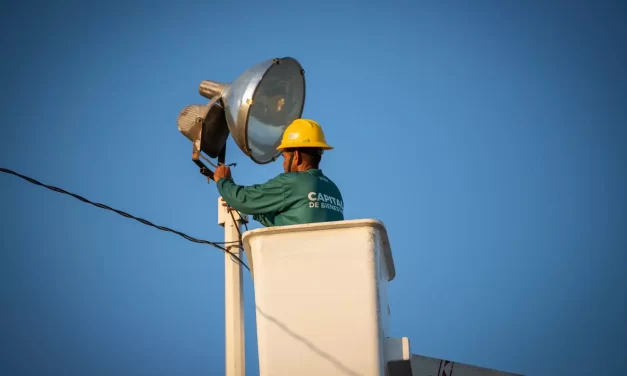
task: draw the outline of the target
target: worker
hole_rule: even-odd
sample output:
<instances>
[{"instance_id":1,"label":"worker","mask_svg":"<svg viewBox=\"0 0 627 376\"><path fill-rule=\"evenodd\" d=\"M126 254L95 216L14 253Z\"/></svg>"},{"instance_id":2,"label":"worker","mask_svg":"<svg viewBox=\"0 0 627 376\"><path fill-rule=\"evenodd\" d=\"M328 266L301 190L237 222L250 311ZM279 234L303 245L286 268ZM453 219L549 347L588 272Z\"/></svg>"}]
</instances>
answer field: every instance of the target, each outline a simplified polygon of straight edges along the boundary
<instances>
[{"instance_id":1,"label":"worker","mask_svg":"<svg viewBox=\"0 0 627 376\"><path fill-rule=\"evenodd\" d=\"M295 119L285 130L280 144L276 149L282 152L284 172L263 184L244 186L236 184L233 180L229 166L218 166L214 173L214 180L217 184L218 191L228 206L244 214L252 215L253 219L268 227L344 220L342 196L338 188L322 171L319 166L324 151L334 149L326 141L323 131L316 121L305 119Z\"/></svg>"}]
</instances>

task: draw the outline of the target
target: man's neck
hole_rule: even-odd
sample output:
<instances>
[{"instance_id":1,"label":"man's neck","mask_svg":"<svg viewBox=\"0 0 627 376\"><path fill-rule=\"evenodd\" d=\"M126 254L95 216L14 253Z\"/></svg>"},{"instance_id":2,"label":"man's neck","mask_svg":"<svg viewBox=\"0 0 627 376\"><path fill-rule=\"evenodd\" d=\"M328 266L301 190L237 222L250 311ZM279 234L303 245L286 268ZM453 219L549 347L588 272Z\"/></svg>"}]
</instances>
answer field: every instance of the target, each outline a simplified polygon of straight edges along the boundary
<instances>
[{"instance_id":1,"label":"man's neck","mask_svg":"<svg viewBox=\"0 0 627 376\"><path fill-rule=\"evenodd\" d=\"M318 167L314 167L310 165L302 165L304 166L299 166L296 171L301 172L307 171L313 169L318 169Z\"/></svg>"}]
</instances>

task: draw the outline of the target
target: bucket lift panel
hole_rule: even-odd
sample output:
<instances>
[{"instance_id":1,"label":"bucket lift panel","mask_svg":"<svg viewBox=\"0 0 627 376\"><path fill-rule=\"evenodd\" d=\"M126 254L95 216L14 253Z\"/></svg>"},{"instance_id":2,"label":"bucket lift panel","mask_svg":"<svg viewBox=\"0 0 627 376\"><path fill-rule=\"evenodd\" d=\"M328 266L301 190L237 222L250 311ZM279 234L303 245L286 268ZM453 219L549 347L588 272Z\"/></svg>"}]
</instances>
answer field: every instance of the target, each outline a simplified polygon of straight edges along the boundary
<instances>
[{"instance_id":1,"label":"bucket lift panel","mask_svg":"<svg viewBox=\"0 0 627 376\"><path fill-rule=\"evenodd\" d=\"M377 220L353 220L336 222L268 228L250 231L244 235L243 242L253 275L255 294L260 375L348 375L381 376L385 374L385 342L389 329L389 309L387 301L387 284L396 276L388 238L384 225Z\"/></svg>"}]
</instances>

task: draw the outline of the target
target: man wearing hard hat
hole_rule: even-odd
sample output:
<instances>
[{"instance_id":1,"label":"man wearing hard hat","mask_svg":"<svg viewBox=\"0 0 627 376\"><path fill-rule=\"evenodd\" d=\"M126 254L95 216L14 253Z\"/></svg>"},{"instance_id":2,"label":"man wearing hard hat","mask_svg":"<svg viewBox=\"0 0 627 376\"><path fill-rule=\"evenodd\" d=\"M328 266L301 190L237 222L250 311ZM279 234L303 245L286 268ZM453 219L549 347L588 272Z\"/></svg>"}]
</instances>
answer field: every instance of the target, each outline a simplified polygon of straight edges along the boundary
<instances>
[{"instance_id":1,"label":"man wearing hard hat","mask_svg":"<svg viewBox=\"0 0 627 376\"><path fill-rule=\"evenodd\" d=\"M323 151L334 149L326 143L324 134L319 124L313 120L297 119L290 124L284 132L282 141L277 150L282 151L284 172L263 184L244 186L233 183L229 166L219 166L214 173L214 178L221 196L230 207L244 214L252 215L255 220L268 227L343 220L343 199L338 187L318 168Z\"/></svg>"}]
</instances>

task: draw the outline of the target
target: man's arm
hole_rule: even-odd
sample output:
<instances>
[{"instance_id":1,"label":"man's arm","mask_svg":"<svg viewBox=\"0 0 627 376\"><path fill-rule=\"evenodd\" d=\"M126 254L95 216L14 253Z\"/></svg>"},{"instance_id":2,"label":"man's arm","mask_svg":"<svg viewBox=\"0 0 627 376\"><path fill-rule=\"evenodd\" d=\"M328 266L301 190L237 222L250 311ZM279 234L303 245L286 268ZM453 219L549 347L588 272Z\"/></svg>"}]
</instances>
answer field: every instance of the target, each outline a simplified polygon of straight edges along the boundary
<instances>
[{"instance_id":1,"label":"man's arm","mask_svg":"<svg viewBox=\"0 0 627 376\"><path fill-rule=\"evenodd\" d=\"M268 227L274 227L275 225L274 221L275 217L275 215L271 213L266 213L268 214L263 214L253 215L253 220L255 220L262 224L263 226Z\"/></svg>"},{"instance_id":2,"label":"man's arm","mask_svg":"<svg viewBox=\"0 0 627 376\"><path fill-rule=\"evenodd\" d=\"M218 179L217 185L219 193L227 204L236 210L249 215L266 215L269 213L273 214L279 212L284 208L285 200L285 185L280 175L263 184L248 186L243 186L235 184L231 179L225 178Z\"/></svg>"}]
</instances>

